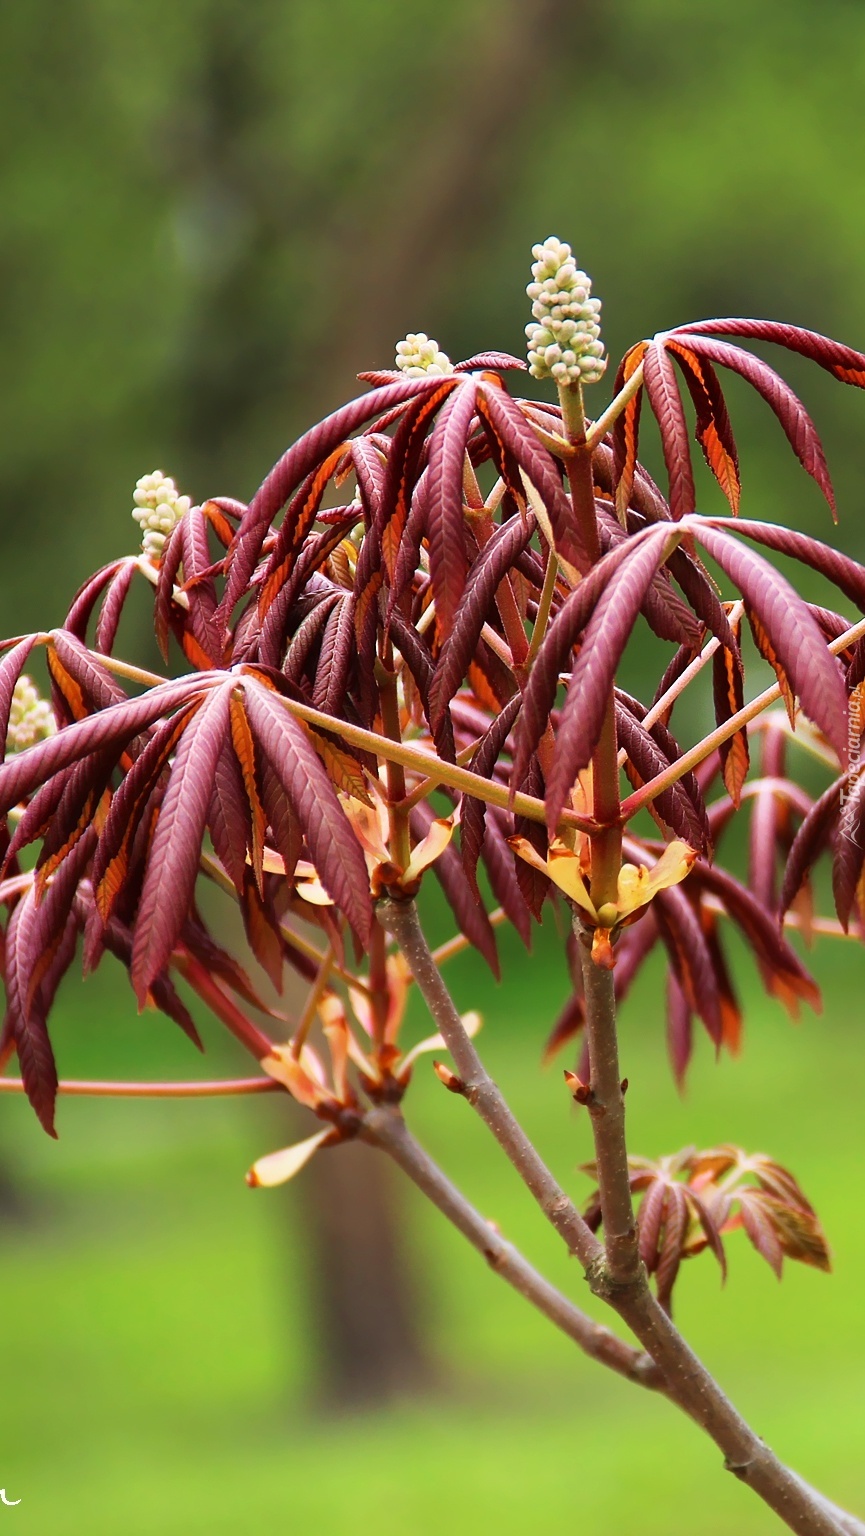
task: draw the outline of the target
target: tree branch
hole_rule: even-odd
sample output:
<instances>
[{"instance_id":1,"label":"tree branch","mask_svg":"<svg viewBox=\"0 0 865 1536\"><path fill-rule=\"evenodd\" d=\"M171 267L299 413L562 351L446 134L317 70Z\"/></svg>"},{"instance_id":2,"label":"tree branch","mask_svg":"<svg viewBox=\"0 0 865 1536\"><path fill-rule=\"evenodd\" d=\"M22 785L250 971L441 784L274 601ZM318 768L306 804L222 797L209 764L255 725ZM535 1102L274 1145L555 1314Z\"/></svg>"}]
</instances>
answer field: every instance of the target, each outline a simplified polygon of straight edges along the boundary
<instances>
[{"instance_id":1,"label":"tree branch","mask_svg":"<svg viewBox=\"0 0 865 1536\"><path fill-rule=\"evenodd\" d=\"M632 1201L625 1134L625 1109L615 1025L615 999L613 973L593 963L581 922L575 915L574 924L582 968L590 1068L590 1094L587 1101L594 1139L606 1254L610 1283L627 1287L640 1278L642 1273Z\"/></svg>"},{"instance_id":2,"label":"tree branch","mask_svg":"<svg viewBox=\"0 0 865 1536\"><path fill-rule=\"evenodd\" d=\"M827 1503L782 1463L753 1431L673 1325L650 1290L644 1267L628 1282L615 1276L603 1249L526 1136L470 1041L429 949L413 902L388 899L377 904L378 919L397 941L452 1056L460 1078L459 1089L485 1121L541 1207L570 1250L581 1259L594 1292L609 1303L629 1327L663 1374L667 1394L710 1435L725 1457L725 1466L762 1498L798 1536L850 1536ZM606 1069L618 1073L613 992L599 988L594 1002L597 1030L604 1028L603 1008L613 1035ZM609 1157L617 1166L627 1159L623 1116L611 1122ZM614 1133L620 1145L612 1148Z\"/></svg>"},{"instance_id":3,"label":"tree branch","mask_svg":"<svg viewBox=\"0 0 865 1536\"><path fill-rule=\"evenodd\" d=\"M379 1106L366 1113L360 1133L361 1138L388 1153L419 1189L462 1234L500 1276L590 1356L627 1378L649 1388L658 1388L662 1382L653 1361L585 1314L543 1277L462 1195L410 1133L397 1106Z\"/></svg>"}]
</instances>

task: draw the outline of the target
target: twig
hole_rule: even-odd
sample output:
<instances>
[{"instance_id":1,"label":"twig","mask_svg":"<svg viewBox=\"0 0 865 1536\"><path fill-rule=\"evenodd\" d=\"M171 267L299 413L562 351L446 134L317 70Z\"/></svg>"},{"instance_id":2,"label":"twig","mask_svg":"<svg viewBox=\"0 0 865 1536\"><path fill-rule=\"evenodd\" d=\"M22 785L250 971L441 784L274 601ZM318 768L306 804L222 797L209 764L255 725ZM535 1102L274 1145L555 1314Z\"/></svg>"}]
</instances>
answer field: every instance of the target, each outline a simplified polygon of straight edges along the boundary
<instances>
[{"instance_id":1,"label":"twig","mask_svg":"<svg viewBox=\"0 0 865 1536\"><path fill-rule=\"evenodd\" d=\"M381 924L395 939L406 960L422 995L455 1063L464 1096L489 1127L553 1226L586 1269L599 1260L604 1250L530 1142L495 1083L491 1079L467 1033L430 950L422 930L414 901L385 900L378 902L377 915Z\"/></svg>"}]
</instances>

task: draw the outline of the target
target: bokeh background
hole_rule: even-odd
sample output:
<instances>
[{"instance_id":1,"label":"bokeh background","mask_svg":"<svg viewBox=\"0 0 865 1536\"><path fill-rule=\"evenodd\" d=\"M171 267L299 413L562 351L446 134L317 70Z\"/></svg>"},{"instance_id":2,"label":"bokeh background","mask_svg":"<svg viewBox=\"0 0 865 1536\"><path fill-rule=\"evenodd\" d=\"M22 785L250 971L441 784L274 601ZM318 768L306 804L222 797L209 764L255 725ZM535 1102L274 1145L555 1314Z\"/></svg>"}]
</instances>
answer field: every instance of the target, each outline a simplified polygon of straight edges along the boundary
<instances>
[{"instance_id":1,"label":"bokeh background","mask_svg":"<svg viewBox=\"0 0 865 1536\"><path fill-rule=\"evenodd\" d=\"M614 356L639 336L698 315L743 313L790 319L865 347L865 178L859 105L865 85L865 10L853 0L688 3L684 0L329 0L8 0L0 13L0 326L0 626L5 634L59 622L78 583L102 561L133 547L130 494L138 475L160 466L196 499L219 493L247 498L288 440L351 391L358 368L389 365L396 339L424 328L455 358L488 345L521 350L530 244L552 232L570 240L604 300L605 336ZM237 1532L521 1533L570 1526L615 1536L770 1532L775 1522L719 1468L717 1454L665 1405L595 1370L493 1278L413 1193L384 1183L374 1157L306 1176L286 1192L250 1194L241 1176L253 1157L297 1135L299 1123L268 1101L162 1104L62 1103L59 1144L47 1142L23 1104L0 1102L0 1484L20 1506L0 1509L0 1534L217 1536ZM741 968L749 1015L744 1057L717 1063L703 1040L683 1100L664 1066L660 972L650 971L624 1013L623 1045L634 1148L648 1154L731 1139L791 1162L822 1214L834 1249L835 1275L791 1271L782 1285L735 1239L726 1291L707 1257L681 1279L680 1320L750 1419L799 1470L842 1501L865 1508L860 1170L865 1149L862 949L822 943L812 960L825 985L825 1012L793 1026ZM558 1069L540 1069L542 1040L567 991L560 934L547 923L530 962L504 945L504 985L497 990L470 956L452 964L458 1002L482 1008L490 1063L575 1197L587 1193L588 1125L568 1109ZM193 1075L199 1066L160 1015L139 1017L109 961L97 976L62 993L54 1034L66 1075ZM416 1126L478 1204L580 1300L586 1290L465 1108L420 1071L408 1105ZM744 509L833 537L827 513L761 402L730 389L744 467ZM865 556L862 456L865 400L795 359L784 367L821 427L839 494L841 547ZM231 1068L231 1051L210 1032L212 1072ZM143 609L127 634L148 656ZM432 902L430 929L444 938L447 918ZM381 1234L386 1261L376 1269L369 1234Z\"/></svg>"}]
</instances>

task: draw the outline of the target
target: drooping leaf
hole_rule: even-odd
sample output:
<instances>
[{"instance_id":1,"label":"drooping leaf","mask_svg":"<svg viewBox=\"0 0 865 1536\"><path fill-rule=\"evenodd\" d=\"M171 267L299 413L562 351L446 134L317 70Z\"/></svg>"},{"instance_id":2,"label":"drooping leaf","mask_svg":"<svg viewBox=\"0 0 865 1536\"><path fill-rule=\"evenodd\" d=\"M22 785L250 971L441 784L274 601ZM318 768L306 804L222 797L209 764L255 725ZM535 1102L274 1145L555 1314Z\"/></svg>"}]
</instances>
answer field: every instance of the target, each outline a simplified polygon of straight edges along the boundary
<instances>
[{"instance_id":1,"label":"drooping leaf","mask_svg":"<svg viewBox=\"0 0 865 1536\"><path fill-rule=\"evenodd\" d=\"M729 503L734 517L738 514L741 490L737 450L726 405L717 375L708 360L669 339L666 346L680 367L696 411L696 436L708 465Z\"/></svg>"},{"instance_id":2,"label":"drooping leaf","mask_svg":"<svg viewBox=\"0 0 865 1536\"><path fill-rule=\"evenodd\" d=\"M865 612L865 567L839 551L799 531L774 524L737 519L734 525L724 519L712 519L712 526L735 528L736 533L800 561L834 583L845 596L857 606L861 612Z\"/></svg>"},{"instance_id":3,"label":"drooping leaf","mask_svg":"<svg viewBox=\"0 0 865 1536\"><path fill-rule=\"evenodd\" d=\"M137 698L113 705L72 724L0 766L0 815L4 814L41 783L83 757L104 747L113 746L119 753L128 741L161 716L194 698L199 688L206 692L213 683L221 680L221 674L211 674L207 681L193 687L187 678L156 687Z\"/></svg>"},{"instance_id":4,"label":"drooping leaf","mask_svg":"<svg viewBox=\"0 0 865 1536\"><path fill-rule=\"evenodd\" d=\"M730 874L718 867L700 863L692 876L698 887L703 887L719 899L731 918L741 928L746 940L758 959L769 989L789 1010L793 1011L799 999L806 1001L816 1012L820 1012L821 1002L819 989L808 971L778 929L771 913L767 912L746 888Z\"/></svg>"},{"instance_id":5,"label":"drooping leaf","mask_svg":"<svg viewBox=\"0 0 865 1536\"><path fill-rule=\"evenodd\" d=\"M525 518L513 518L497 529L474 563L452 628L442 645L431 686L429 701L433 729L437 730L449 701L462 684L470 661L474 654L500 585L514 565L519 554L528 546L535 529L535 519L530 515Z\"/></svg>"},{"instance_id":6,"label":"drooping leaf","mask_svg":"<svg viewBox=\"0 0 865 1536\"><path fill-rule=\"evenodd\" d=\"M224 684L206 697L181 736L153 839L136 920L130 977L141 1007L145 1004L148 988L167 962L189 911L198 872L201 847L218 759L229 728L230 684Z\"/></svg>"},{"instance_id":7,"label":"drooping leaf","mask_svg":"<svg viewBox=\"0 0 865 1536\"><path fill-rule=\"evenodd\" d=\"M670 491L670 508L674 521L692 513L695 508L695 491L691 464L688 428L672 361L663 342L652 341L647 347L643 362L646 394L659 426Z\"/></svg>"},{"instance_id":8,"label":"drooping leaf","mask_svg":"<svg viewBox=\"0 0 865 1536\"><path fill-rule=\"evenodd\" d=\"M232 744L226 740L217 759L207 817L207 826L218 858L231 879L239 895L243 890L247 848L251 842L250 807L239 763Z\"/></svg>"},{"instance_id":9,"label":"drooping leaf","mask_svg":"<svg viewBox=\"0 0 865 1536\"><path fill-rule=\"evenodd\" d=\"M807 357L842 381L861 388L865 387L865 355L820 334L785 323L736 317L691 322L676 329L675 336L685 331L691 335L733 335L744 339L768 341Z\"/></svg>"},{"instance_id":10,"label":"drooping leaf","mask_svg":"<svg viewBox=\"0 0 865 1536\"><path fill-rule=\"evenodd\" d=\"M701 357L728 368L747 380L766 400L782 427L800 463L820 487L834 515L836 509L833 489L821 442L813 422L799 399L782 378L764 362L742 349L701 336L688 336L688 346Z\"/></svg>"},{"instance_id":11,"label":"drooping leaf","mask_svg":"<svg viewBox=\"0 0 865 1536\"><path fill-rule=\"evenodd\" d=\"M833 893L836 911L843 928L847 931L856 900L858 887L865 857L865 775L861 775L846 790L843 796L835 841L832 877Z\"/></svg>"},{"instance_id":12,"label":"drooping leaf","mask_svg":"<svg viewBox=\"0 0 865 1536\"><path fill-rule=\"evenodd\" d=\"M581 570L586 569L586 556L581 544L572 506L564 491L558 466L548 451L539 441L523 413L501 384L486 384L478 398L478 406L500 450L500 470L519 502L524 499L523 485L511 472L515 464L535 489L551 525L556 552L567 562Z\"/></svg>"},{"instance_id":13,"label":"drooping leaf","mask_svg":"<svg viewBox=\"0 0 865 1536\"><path fill-rule=\"evenodd\" d=\"M844 783L844 779L837 779L815 802L799 827L790 849L785 870L779 902L780 916L786 914L819 856L832 842Z\"/></svg>"},{"instance_id":14,"label":"drooping leaf","mask_svg":"<svg viewBox=\"0 0 865 1536\"><path fill-rule=\"evenodd\" d=\"M5 757L10 714L14 689L23 671L35 643L34 637L28 636L6 652L0 660L0 758Z\"/></svg>"},{"instance_id":15,"label":"drooping leaf","mask_svg":"<svg viewBox=\"0 0 865 1536\"><path fill-rule=\"evenodd\" d=\"M552 621L537 652L525 690L516 734L512 783L517 788L528 771L528 763L547 727L559 684L559 674L565 669L572 648L589 622L601 594L625 560L631 556L636 546L633 541L615 547L596 564L566 600Z\"/></svg>"},{"instance_id":16,"label":"drooping leaf","mask_svg":"<svg viewBox=\"0 0 865 1536\"><path fill-rule=\"evenodd\" d=\"M477 867L484 841L487 810L486 802L464 794L461 799L460 832L460 848L465 875L476 900L481 899L477 884ZM520 697L517 693L494 720L470 760L471 771L485 778L491 777L508 736L512 729L520 708Z\"/></svg>"},{"instance_id":17,"label":"drooping leaf","mask_svg":"<svg viewBox=\"0 0 865 1536\"><path fill-rule=\"evenodd\" d=\"M363 943L367 940L372 919L366 863L326 772L302 726L273 691L251 678L244 680L245 708L255 737L285 791L305 838L323 886Z\"/></svg>"},{"instance_id":18,"label":"drooping leaf","mask_svg":"<svg viewBox=\"0 0 865 1536\"><path fill-rule=\"evenodd\" d=\"M459 855L451 843L431 866L460 929L487 962L497 979L500 973L495 934L485 909L475 898L468 886ZM410 812L413 836L419 840L426 836L435 818L435 813L427 803L422 802Z\"/></svg>"},{"instance_id":19,"label":"drooping leaf","mask_svg":"<svg viewBox=\"0 0 865 1536\"><path fill-rule=\"evenodd\" d=\"M623 527L633 491L637 460L642 392L642 386L632 397L614 425L612 437L612 489L617 515ZM619 367L614 386L614 394L618 394L633 375L645 356L648 344L641 342L627 352Z\"/></svg>"},{"instance_id":20,"label":"drooping leaf","mask_svg":"<svg viewBox=\"0 0 865 1536\"><path fill-rule=\"evenodd\" d=\"M80 719L95 710L102 710L113 704L121 704L127 701L127 695L117 682L98 661L84 644L62 630L54 630L51 635L51 642L46 651L46 657L53 682L59 687L73 719Z\"/></svg>"},{"instance_id":21,"label":"drooping leaf","mask_svg":"<svg viewBox=\"0 0 865 1536\"><path fill-rule=\"evenodd\" d=\"M107 587L101 606L95 633L95 648L105 654L111 654L114 645L122 615L137 569L137 562L133 559L128 559L122 562ZM67 627L71 628L67 621Z\"/></svg>"},{"instance_id":22,"label":"drooping leaf","mask_svg":"<svg viewBox=\"0 0 865 1536\"><path fill-rule=\"evenodd\" d=\"M445 637L450 632L462 597L466 581L467 563L463 509L463 461L468 433L476 408L477 388L465 382L443 406L431 437L429 450L428 531L431 579L440 634Z\"/></svg>"},{"instance_id":23,"label":"drooping leaf","mask_svg":"<svg viewBox=\"0 0 865 1536\"><path fill-rule=\"evenodd\" d=\"M8 1031L14 1041L27 1096L43 1127L50 1136L55 1137L54 1116L58 1081L55 1061L42 1010L32 1010L27 1001L27 982L34 959L33 929L38 910L35 903L35 895L32 888L13 909L6 930L4 978L7 1002L4 1036Z\"/></svg>"},{"instance_id":24,"label":"drooping leaf","mask_svg":"<svg viewBox=\"0 0 865 1536\"><path fill-rule=\"evenodd\" d=\"M425 379L400 378L353 400L319 422L293 444L274 466L247 507L230 552L229 578L222 604L223 613L227 616L242 596L255 569L269 525L313 466L318 464L359 425L386 410L438 386L439 380L431 376Z\"/></svg>"},{"instance_id":25,"label":"drooping leaf","mask_svg":"<svg viewBox=\"0 0 865 1536\"><path fill-rule=\"evenodd\" d=\"M336 715L341 712L355 655L355 600L352 594L347 594L330 613L324 630L313 690L313 705L325 713Z\"/></svg>"},{"instance_id":26,"label":"drooping leaf","mask_svg":"<svg viewBox=\"0 0 865 1536\"><path fill-rule=\"evenodd\" d=\"M585 630L581 651L575 663L557 731L555 751L547 785L546 807L549 826L555 827L578 772L587 767L598 742L614 676L651 579L664 557L670 530L655 527L637 538L629 557L612 576L600 596Z\"/></svg>"},{"instance_id":27,"label":"drooping leaf","mask_svg":"<svg viewBox=\"0 0 865 1536\"><path fill-rule=\"evenodd\" d=\"M846 693L840 664L828 650L824 639L807 606L787 580L759 556L746 549L726 533L704 526L701 520L693 520L693 529L699 541L739 589L748 607L757 617L806 714L824 731L844 764L847 758L847 718Z\"/></svg>"}]
</instances>

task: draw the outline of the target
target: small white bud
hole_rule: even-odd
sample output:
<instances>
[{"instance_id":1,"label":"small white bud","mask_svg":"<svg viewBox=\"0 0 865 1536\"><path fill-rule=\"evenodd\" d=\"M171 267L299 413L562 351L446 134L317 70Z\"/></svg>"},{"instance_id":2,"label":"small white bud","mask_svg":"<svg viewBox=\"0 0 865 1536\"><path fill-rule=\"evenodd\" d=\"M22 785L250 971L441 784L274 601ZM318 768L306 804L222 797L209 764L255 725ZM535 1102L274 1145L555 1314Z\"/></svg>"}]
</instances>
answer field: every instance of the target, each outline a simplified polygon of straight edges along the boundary
<instances>
[{"instance_id":1,"label":"small white bud","mask_svg":"<svg viewBox=\"0 0 865 1536\"><path fill-rule=\"evenodd\" d=\"M6 753L23 751L56 732L56 722L50 703L42 699L29 676L22 674L15 685L12 696L6 742Z\"/></svg>"},{"instance_id":2,"label":"small white bud","mask_svg":"<svg viewBox=\"0 0 865 1536\"><path fill-rule=\"evenodd\" d=\"M408 333L405 339L397 344L395 362L397 368L409 377L422 377L429 374L439 375L450 374L453 370L451 362L447 355L441 351L436 341L430 338L424 333Z\"/></svg>"},{"instance_id":3,"label":"small white bud","mask_svg":"<svg viewBox=\"0 0 865 1536\"><path fill-rule=\"evenodd\" d=\"M134 505L132 515L142 530L142 550L154 562L160 558L166 540L191 505L191 497L178 495L175 481L158 470L139 478L133 494Z\"/></svg>"},{"instance_id":4,"label":"small white bud","mask_svg":"<svg viewBox=\"0 0 865 1536\"><path fill-rule=\"evenodd\" d=\"M596 382L607 367L599 326L600 301L591 297L591 282L585 272L577 268L570 246L551 235L544 242L533 246L533 281L526 287L535 324L526 325L527 351L532 377L552 377L559 383Z\"/></svg>"}]
</instances>

